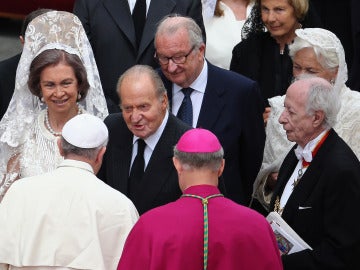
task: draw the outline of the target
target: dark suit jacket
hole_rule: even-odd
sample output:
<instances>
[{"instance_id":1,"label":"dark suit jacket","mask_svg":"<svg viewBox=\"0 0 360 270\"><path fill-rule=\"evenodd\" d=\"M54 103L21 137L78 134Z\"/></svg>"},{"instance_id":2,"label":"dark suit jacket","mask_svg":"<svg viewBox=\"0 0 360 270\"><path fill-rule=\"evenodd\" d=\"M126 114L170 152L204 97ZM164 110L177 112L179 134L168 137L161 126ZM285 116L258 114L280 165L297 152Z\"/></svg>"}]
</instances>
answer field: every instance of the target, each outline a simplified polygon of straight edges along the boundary
<instances>
[{"instance_id":1,"label":"dark suit jacket","mask_svg":"<svg viewBox=\"0 0 360 270\"><path fill-rule=\"evenodd\" d=\"M134 28L129 6L127 0L76 0L74 7L74 12L81 20L92 46L99 71L102 84L107 101L117 105L119 101L116 91L116 84L120 75L129 68L136 64L146 64L157 68L158 66L154 59L154 36L158 22L165 16L172 13L176 13L192 17L199 25L205 34L202 16L201 0L152 0L148 11L142 39L138 50L136 44Z\"/></svg>"},{"instance_id":2,"label":"dark suit jacket","mask_svg":"<svg viewBox=\"0 0 360 270\"><path fill-rule=\"evenodd\" d=\"M132 155L133 135L127 127L121 113L110 114L104 121L109 130L109 141L100 172L99 171L98 177L111 186L129 197L133 202L140 214L155 207L168 203L177 199L181 196L181 191L179 187L177 174L172 160L174 147L183 133L191 128L171 114L169 114L168 121L162 134L154 150L147 166L142 180L143 188L139 194L130 194L128 191L128 179Z\"/></svg>"},{"instance_id":3,"label":"dark suit jacket","mask_svg":"<svg viewBox=\"0 0 360 270\"><path fill-rule=\"evenodd\" d=\"M211 131L218 137L225 151L225 169L223 174L227 196L236 202L246 205L249 203L251 196L253 183L259 170L262 161L265 137L264 127L262 115L263 107L260 94L256 82L236 73L216 67L208 62L208 76L207 83L198 121L197 126ZM166 79L162 73L160 73L168 92L170 104L172 104L172 83Z\"/></svg>"},{"instance_id":4,"label":"dark suit jacket","mask_svg":"<svg viewBox=\"0 0 360 270\"><path fill-rule=\"evenodd\" d=\"M15 80L17 67L21 56L21 53L10 58L4 60L0 62L0 115L0 119L2 118L6 111L12 96L14 92L15 84Z\"/></svg>"},{"instance_id":5,"label":"dark suit jacket","mask_svg":"<svg viewBox=\"0 0 360 270\"><path fill-rule=\"evenodd\" d=\"M359 228L360 220L359 210L360 202L360 163L353 152L334 130L331 130L329 135L321 147L288 200L282 215L284 219L313 249L282 256L284 269L299 270L309 269L340 270L360 269L359 257L360 253L360 232ZM269 209L273 210L276 197L280 196L298 161L294 153L295 145L285 159L280 169L277 182Z\"/></svg>"}]
</instances>

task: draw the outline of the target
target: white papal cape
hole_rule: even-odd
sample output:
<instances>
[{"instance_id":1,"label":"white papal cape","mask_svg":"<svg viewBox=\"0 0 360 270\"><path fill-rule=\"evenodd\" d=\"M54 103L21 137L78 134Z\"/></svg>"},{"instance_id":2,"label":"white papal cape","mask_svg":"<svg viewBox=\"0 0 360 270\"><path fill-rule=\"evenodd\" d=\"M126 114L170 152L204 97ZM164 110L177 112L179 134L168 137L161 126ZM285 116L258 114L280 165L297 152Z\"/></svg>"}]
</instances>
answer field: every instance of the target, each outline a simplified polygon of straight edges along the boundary
<instances>
[{"instance_id":1,"label":"white papal cape","mask_svg":"<svg viewBox=\"0 0 360 270\"><path fill-rule=\"evenodd\" d=\"M72 160L64 160L58 168L52 172L37 176L18 180L13 184L0 204L0 269L7 269L8 264L18 267L31 266L59 266L77 269L107 270L116 269L126 237L138 218L138 214L132 202L124 195L104 183L95 176L90 165L83 162Z\"/></svg>"}]
</instances>

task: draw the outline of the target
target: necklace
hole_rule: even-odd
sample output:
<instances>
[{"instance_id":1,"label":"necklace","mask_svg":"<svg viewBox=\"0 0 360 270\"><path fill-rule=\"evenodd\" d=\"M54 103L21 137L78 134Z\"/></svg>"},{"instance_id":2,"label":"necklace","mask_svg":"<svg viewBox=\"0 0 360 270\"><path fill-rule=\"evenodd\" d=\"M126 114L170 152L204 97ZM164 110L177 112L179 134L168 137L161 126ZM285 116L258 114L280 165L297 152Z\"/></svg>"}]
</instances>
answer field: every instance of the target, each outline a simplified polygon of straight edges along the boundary
<instances>
[{"instance_id":1,"label":"necklace","mask_svg":"<svg viewBox=\"0 0 360 270\"><path fill-rule=\"evenodd\" d=\"M45 125L49 132L56 137L62 136L60 135L63 133L59 132L56 132L51 126L49 121L49 117L48 114L49 116L48 108L46 109L45 118ZM78 110L77 114L79 115L82 114L82 110L78 105Z\"/></svg>"}]
</instances>

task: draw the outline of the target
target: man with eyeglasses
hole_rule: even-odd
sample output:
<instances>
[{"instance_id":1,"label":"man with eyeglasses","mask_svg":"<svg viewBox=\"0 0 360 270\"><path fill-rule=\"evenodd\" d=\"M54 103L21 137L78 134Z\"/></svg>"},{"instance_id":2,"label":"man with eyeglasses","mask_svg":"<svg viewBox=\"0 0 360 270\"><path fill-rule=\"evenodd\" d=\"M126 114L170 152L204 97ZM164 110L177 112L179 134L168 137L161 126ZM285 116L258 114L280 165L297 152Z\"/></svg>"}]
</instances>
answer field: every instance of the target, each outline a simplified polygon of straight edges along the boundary
<instances>
[{"instance_id":1,"label":"man with eyeglasses","mask_svg":"<svg viewBox=\"0 0 360 270\"><path fill-rule=\"evenodd\" d=\"M154 51L154 36L157 24L166 15L175 12L192 18L204 29L202 14L202 6L200 0L75 0L73 12L78 16L82 23L90 41L94 54L98 68L105 96L107 100L109 112L114 112L119 110L118 106L119 100L115 90L117 81L120 75L124 73L127 69L137 64L146 64L158 69L158 63L153 59Z\"/></svg>"},{"instance_id":2,"label":"man with eyeglasses","mask_svg":"<svg viewBox=\"0 0 360 270\"><path fill-rule=\"evenodd\" d=\"M109 141L106 154L98 177L114 188L122 192L132 200L141 215L148 210L175 200L181 196L176 170L172 162L173 147L184 132L191 128L168 112L168 101L167 94L162 81L157 72L147 65L136 65L128 70L120 77L117 88L122 113L115 113L110 115L104 120L109 130Z\"/></svg>"},{"instance_id":3,"label":"man with eyeglasses","mask_svg":"<svg viewBox=\"0 0 360 270\"><path fill-rule=\"evenodd\" d=\"M155 35L155 59L159 62L161 69L160 74L167 90L171 112L192 126L208 129L218 137L225 150L226 167L223 174L227 196L236 202L246 205L250 202L253 183L259 170L262 160L265 136L262 114L264 109L258 86L255 82L241 75L217 67L205 60L205 46L202 36L202 31L195 21L190 18L174 14L166 17L160 22Z\"/></svg>"}]
</instances>

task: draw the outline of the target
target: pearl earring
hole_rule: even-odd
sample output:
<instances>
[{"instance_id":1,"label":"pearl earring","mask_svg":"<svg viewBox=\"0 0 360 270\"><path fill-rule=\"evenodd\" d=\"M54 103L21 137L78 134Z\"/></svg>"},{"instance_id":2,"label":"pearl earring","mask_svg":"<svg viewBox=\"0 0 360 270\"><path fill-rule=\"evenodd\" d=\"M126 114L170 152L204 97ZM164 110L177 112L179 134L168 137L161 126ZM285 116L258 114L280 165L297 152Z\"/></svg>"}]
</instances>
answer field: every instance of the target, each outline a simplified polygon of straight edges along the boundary
<instances>
[{"instance_id":1,"label":"pearl earring","mask_svg":"<svg viewBox=\"0 0 360 270\"><path fill-rule=\"evenodd\" d=\"M41 97L40 100L43 104L44 102L44 97Z\"/></svg>"},{"instance_id":2,"label":"pearl earring","mask_svg":"<svg viewBox=\"0 0 360 270\"><path fill-rule=\"evenodd\" d=\"M82 96L81 95L79 91L77 98L79 99L77 100L80 100Z\"/></svg>"}]
</instances>

